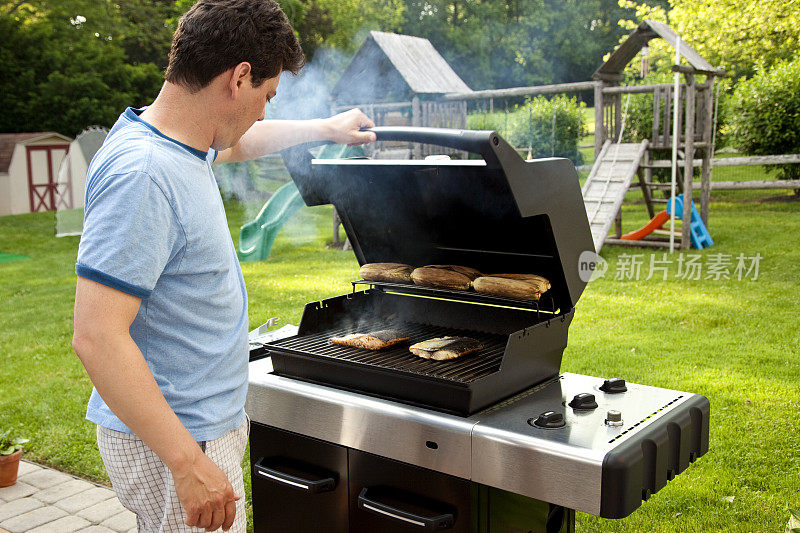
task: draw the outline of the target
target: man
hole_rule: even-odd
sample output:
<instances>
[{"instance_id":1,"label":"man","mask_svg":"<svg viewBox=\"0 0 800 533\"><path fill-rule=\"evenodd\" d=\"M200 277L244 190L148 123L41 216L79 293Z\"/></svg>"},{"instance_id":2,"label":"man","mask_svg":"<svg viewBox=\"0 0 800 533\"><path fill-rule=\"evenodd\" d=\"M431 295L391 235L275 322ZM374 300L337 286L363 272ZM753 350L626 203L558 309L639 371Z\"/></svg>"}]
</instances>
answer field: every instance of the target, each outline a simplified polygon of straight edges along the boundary
<instances>
[{"instance_id":1,"label":"man","mask_svg":"<svg viewBox=\"0 0 800 533\"><path fill-rule=\"evenodd\" d=\"M319 140L358 144L374 141L374 134L359 129L374 124L357 109L322 121L263 121L265 104L275 95L281 71L299 72L305 60L287 18L273 0L200 0L181 20L173 39L164 86L152 106L124 111L90 166L87 184L84 231L78 253L73 346L95 386L87 410L87 419L96 423L100 453L121 503L136 513L140 532L245 530L241 463L247 440L248 424L243 408L247 384L247 295L210 164L251 159L304 141Z\"/></svg>"}]
</instances>

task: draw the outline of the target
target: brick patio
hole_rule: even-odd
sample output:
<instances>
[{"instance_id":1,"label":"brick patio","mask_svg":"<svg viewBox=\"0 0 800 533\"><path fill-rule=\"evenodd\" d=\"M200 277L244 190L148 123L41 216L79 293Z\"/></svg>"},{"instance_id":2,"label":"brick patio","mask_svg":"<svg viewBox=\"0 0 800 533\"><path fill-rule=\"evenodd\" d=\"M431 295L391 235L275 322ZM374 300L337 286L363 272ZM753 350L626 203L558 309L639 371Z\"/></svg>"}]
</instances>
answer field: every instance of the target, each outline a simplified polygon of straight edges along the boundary
<instances>
[{"instance_id":1,"label":"brick patio","mask_svg":"<svg viewBox=\"0 0 800 533\"><path fill-rule=\"evenodd\" d=\"M20 464L18 479L14 485L0 489L0 533L136 533L136 519L133 513L123 508L111 489L23 460Z\"/></svg>"}]
</instances>

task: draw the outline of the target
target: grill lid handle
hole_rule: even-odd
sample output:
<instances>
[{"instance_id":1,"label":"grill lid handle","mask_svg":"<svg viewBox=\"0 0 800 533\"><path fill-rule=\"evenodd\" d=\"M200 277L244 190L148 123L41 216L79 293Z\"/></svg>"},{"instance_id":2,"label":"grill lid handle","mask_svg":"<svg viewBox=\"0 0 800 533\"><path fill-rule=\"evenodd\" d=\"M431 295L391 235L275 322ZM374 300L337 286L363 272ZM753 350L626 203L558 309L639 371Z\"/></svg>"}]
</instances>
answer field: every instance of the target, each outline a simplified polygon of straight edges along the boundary
<instances>
[{"instance_id":1,"label":"grill lid handle","mask_svg":"<svg viewBox=\"0 0 800 533\"><path fill-rule=\"evenodd\" d=\"M466 130L420 127L371 127L362 130L375 132L377 141L396 141L413 142L436 145L465 151L481 155L489 167L495 168L501 166L496 152L497 148L506 143L496 132L488 130Z\"/></svg>"}]
</instances>

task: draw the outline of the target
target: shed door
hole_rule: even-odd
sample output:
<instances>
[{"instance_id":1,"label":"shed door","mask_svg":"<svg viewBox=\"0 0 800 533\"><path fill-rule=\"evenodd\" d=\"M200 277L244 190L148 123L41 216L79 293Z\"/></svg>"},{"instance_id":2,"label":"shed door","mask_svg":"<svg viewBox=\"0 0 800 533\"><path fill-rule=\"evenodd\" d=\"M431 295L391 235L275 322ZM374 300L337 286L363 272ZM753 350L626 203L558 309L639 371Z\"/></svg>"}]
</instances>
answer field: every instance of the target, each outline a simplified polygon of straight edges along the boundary
<instances>
[{"instance_id":1,"label":"shed door","mask_svg":"<svg viewBox=\"0 0 800 533\"><path fill-rule=\"evenodd\" d=\"M59 185L55 179L55 173L69 149L69 145L39 145L26 147L27 155L27 166L29 186L30 208L31 212L56 210L56 198L60 197L58 189Z\"/></svg>"}]
</instances>

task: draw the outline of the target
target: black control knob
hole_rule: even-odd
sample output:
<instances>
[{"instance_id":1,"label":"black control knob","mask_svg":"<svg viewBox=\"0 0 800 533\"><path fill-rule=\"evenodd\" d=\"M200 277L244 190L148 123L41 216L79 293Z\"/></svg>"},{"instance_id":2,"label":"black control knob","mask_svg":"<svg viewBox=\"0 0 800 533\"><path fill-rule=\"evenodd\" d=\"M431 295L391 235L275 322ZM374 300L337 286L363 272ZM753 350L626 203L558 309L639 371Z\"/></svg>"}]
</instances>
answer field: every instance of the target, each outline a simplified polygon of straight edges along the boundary
<instances>
[{"instance_id":1,"label":"black control knob","mask_svg":"<svg viewBox=\"0 0 800 533\"><path fill-rule=\"evenodd\" d=\"M606 379L603 384L599 388L600 390L609 394L622 393L628 390L624 379L616 378Z\"/></svg>"},{"instance_id":2,"label":"black control knob","mask_svg":"<svg viewBox=\"0 0 800 533\"><path fill-rule=\"evenodd\" d=\"M552 429L553 428L558 428L563 427L566 425L563 414L553 411L549 411L541 414L535 419L532 418L528 420L528 423L536 427Z\"/></svg>"},{"instance_id":3,"label":"black control knob","mask_svg":"<svg viewBox=\"0 0 800 533\"><path fill-rule=\"evenodd\" d=\"M576 410L591 410L596 409L598 405L593 394L589 393L579 393L573 397L572 401L568 405Z\"/></svg>"}]
</instances>

